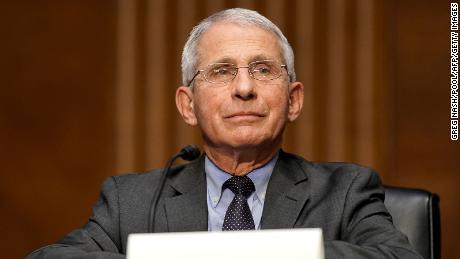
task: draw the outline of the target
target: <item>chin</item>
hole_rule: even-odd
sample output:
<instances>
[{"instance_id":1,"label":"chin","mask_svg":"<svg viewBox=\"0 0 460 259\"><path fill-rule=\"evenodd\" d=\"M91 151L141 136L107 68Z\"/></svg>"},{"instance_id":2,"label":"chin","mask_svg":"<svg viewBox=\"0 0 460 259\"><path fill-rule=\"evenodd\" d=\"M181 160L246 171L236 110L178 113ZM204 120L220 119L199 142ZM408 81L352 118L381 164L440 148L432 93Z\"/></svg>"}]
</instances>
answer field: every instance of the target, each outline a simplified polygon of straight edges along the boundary
<instances>
[{"instance_id":1,"label":"chin","mask_svg":"<svg viewBox=\"0 0 460 259\"><path fill-rule=\"evenodd\" d=\"M239 139L236 139L232 141L231 141L230 145L232 148L239 149L249 149L258 148L262 147L267 146L268 143L274 142L273 139L269 139L251 138L243 138Z\"/></svg>"}]
</instances>

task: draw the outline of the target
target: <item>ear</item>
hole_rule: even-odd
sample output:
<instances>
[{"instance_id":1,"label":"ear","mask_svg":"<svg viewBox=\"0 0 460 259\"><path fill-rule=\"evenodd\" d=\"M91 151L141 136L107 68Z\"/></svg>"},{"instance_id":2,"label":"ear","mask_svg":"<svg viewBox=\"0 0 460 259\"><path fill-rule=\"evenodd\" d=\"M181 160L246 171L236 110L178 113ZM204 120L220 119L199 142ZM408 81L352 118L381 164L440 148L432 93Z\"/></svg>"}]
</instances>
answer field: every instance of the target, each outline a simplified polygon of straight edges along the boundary
<instances>
[{"instance_id":1,"label":"ear","mask_svg":"<svg viewBox=\"0 0 460 259\"><path fill-rule=\"evenodd\" d=\"M289 122L293 122L300 114L303 106L304 96L304 87L302 83L300 82L294 82L290 84L289 88L289 101L288 120Z\"/></svg>"},{"instance_id":2,"label":"ear","mask_svg":"<svg viewBox=\"0 0 460 259\"><path fill-rule=\"evenodd\" d=\"M194 97L193 92L191 88L186 86L180 86L176 91L176 104L177 108L185 122L186 123L191 126L196 126L197 124L197 119L195 114L193 98Z\"/></svg>"}]
</instances>

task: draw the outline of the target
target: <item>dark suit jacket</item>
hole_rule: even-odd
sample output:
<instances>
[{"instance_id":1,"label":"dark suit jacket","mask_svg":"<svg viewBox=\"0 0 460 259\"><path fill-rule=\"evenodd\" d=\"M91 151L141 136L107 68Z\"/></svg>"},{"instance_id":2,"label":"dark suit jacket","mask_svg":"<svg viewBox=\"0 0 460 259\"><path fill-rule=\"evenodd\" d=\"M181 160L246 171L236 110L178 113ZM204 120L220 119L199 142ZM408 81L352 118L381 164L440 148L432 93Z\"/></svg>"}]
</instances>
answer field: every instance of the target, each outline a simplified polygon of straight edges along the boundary
<instances>
[{"instance_id":1,"label":"dark suit jacket","mask_svg":"<svg viewBox=\"0 0 460 259\"><path fill-rule=\"evenodd\" d=\"M420 258L411 248L406 237L394 228L389 214L383 204L384 192L377 174L369 169L355 165L342 163L312 163L301 158L281 151L268 185L261 223L261 229L294 228L322 228L325 242L325 258ZM88 223L80 229L75 230L55 244L40 249L31 254L28 258L125 258L127 239L129 233L147 232L149 213L152 197L161 175L158 170L147 173L111 177L104 183L99 200ZM204 156L194 162L173 168L162 193L156 213L155 230L160 232L207 231L207 218L206 183L204 169Z\"/></svg>"}]
</instances>

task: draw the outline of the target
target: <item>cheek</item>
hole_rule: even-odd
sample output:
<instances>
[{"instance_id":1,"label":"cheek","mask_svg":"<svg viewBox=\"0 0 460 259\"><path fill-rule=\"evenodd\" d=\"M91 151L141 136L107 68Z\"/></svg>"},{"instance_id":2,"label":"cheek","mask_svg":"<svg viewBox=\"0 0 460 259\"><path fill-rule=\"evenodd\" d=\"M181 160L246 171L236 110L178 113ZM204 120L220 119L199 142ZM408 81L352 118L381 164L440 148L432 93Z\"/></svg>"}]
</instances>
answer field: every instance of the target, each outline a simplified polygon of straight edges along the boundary
<instances>
[{"instance_id":1,"label":"cheek","mask_svg":"<svg viewBox=\"0 0 460 259\"><path fill-rule=\"evenodd\" d=\"M273 116L269 119L272 120L270 123L272 129L271 130L275 132L276 132L284 128L284 127L287 122L288 115L288 111L285 106L279 106L277 107L276 108L276 112L274 109L273 112L272 110Z\"/></svg>"},{"instance_id":2,"label":"cheek","mask_svg":"<svg viewBox=\"0 0 460 259\"><path fill-rule=\"evenodd\" d=\"M220 102L218 97L216 94L208 93L206 94L200 93L196 95L194 107L195 108L195 112L198 122L201 127L206 127L204 126L209 125L219 117L220 107L222 102Z\"/></svg>"},{"instance_id":3,"label":"cheek","mask_svg":"<svg viewBox=\"0 0 460 259\"><path fill-rule=\"evenodd\" d=\"M275 117L279 120L285 120L287 117L289 109L289 97L287 92L285 91L279 91L274 94L268 95L265 99L268 107L270 107L270 110L274 118Z\"/></svg>"}]
</instances>

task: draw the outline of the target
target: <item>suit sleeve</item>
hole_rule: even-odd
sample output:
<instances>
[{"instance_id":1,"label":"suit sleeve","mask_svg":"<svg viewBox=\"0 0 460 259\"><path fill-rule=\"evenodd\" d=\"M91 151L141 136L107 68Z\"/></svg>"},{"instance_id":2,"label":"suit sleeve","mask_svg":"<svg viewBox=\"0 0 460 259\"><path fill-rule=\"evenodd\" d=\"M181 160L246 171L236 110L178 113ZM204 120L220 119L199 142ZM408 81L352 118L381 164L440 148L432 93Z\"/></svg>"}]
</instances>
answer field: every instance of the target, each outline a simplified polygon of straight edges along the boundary
<instances>
[{"instance_id":1,"label":"suit sleeve","mask_svg":"<svg viewBox=\"0 0 460 259\"><path fill-rule=\"evenodd\" d=\"M79 229L73 231L56 243L39 249L30 254L27 258L28 259L83 259L126 258L120 253L121 249L121 243L119 227L119 210L117 184L114 177L107 179L103 185L99 199L97 203L93 209L93 213L86 225Z\"/></svg>"},{"instance_id":2,"label":"suit sleeve","mask_svg":"<svg viewBox=\"0 0 460 259\"><path fill-rule=\"evenodd\" d=\"M343 211L341 231L341 240L329 241L325 242L325 255L326 259L340 258L366 259L415 258L423 258L412 249L406 236L397 230L394 226L390 215L384 205L384 191L377 174L369 169L360 168L354 178L348 189L344 206Z\"/></svg>"}]
</instances>

